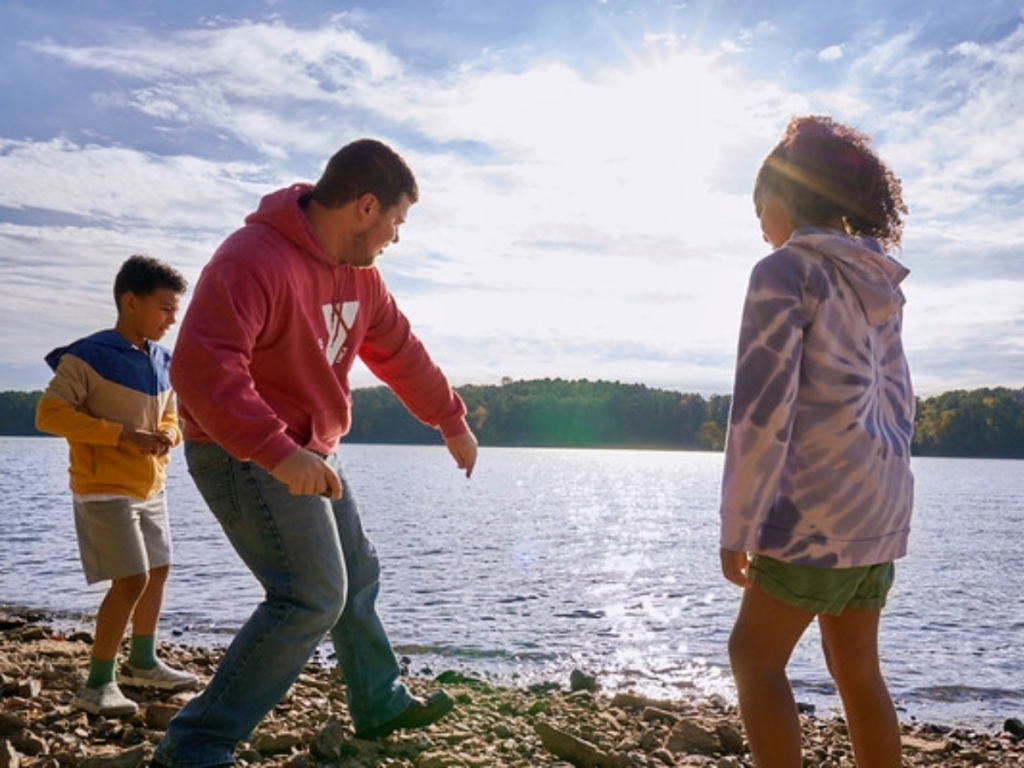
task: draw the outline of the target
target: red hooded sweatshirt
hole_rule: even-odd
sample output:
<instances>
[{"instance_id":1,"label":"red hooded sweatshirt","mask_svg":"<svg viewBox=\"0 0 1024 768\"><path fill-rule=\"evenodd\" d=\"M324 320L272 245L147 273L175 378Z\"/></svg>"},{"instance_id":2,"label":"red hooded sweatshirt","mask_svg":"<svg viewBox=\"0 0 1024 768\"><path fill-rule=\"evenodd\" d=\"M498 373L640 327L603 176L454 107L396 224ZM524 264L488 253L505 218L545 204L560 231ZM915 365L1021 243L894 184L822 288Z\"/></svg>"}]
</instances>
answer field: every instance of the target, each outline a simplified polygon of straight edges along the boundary
<instances>
[{"instance_id":1,"label":"red hooded sweatshirt","mask_svg":"<svg viewBox=\"0 0 1024 768\"><path fill-rule=\"evenodd\" d=\"M251 460L269 471L300 446L323 454L332 453L351 424L349 373L356 355L395 393L418 419L451 437L468 431L463 403L413 332L375 268L355 268L335 262L317 241L300 206L313 187L301 183L267 195L241 228L227 238L201 273L180 329L170 371L187 440L216 442L239 460Z\"/></svg>"}]
</instances>

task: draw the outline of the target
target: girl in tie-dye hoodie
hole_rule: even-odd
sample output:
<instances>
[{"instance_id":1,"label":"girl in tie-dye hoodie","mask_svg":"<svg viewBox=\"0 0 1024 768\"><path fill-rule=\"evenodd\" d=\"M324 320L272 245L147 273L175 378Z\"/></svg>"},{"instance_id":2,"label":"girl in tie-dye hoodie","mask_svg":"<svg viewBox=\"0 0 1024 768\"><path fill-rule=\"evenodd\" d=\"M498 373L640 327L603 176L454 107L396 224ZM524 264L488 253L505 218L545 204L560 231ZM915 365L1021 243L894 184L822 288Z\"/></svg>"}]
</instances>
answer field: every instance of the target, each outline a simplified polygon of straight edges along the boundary
<instances>
[{"instance_id":1,"label":"girl in tie-dye hoodie","mask_svg":"<svg viewBox=\"0 0 1024 768\"><path fill-rule=\"evenodd\" d=\"M753 198L765 238L775 250L754 267L743 312L725 462L721 514L721 559L724 576L745 590L728 648L741 711L756 764L766 766L800 766L800 723L785 669L792 651L810 622L818 618L826 660L843 702L858 766L900 766L900 737L897 716L880 671L877 640L880 613L893 578L893 561L906 553L913 493L910 457L914 403L910 377L901 342L903 296L899 285L909 272L886 253L899 245L905 209L898 180L870 149L865 135L824 117L795 118L759 170Z\"/></svg>"}]
</instances>

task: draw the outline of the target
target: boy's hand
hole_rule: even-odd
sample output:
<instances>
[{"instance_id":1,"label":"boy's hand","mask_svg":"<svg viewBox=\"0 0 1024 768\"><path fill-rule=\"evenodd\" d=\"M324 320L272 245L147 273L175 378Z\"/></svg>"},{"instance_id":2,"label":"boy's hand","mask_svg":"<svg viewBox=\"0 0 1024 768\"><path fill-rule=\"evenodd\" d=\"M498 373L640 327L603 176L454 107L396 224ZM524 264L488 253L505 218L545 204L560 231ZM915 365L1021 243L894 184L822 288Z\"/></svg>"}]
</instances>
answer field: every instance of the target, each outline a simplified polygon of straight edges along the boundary
<instances>
[{"instance_id":1,"label":"boy's hand","mask_svg":"<svg viewBox=\"0 0 1024 768\"><path fill-rule=\"evenodd\" d=\"M754 586L748 575L749 558L746 552L721 549L720 554L722 573L727 580L740 587L745 588Z\"/></svg>"},{"instance_id":2,"label":"boy's hand","mask_svg":"<svg viewBox=\"0 0 1024 768\"><path fill-rule=\"evenodd\" d=\"M177 434L174 429L166 428L157 432L169 450L174 447Z\"/></svg>"},{"instance_id":3,"label":"boy's hand","mask_svg":"<svg viewBox=\"0 0 1024 768\"><path fill-rule=\"evenodd\" d=\"M159 456L165 455L170 449L173 441L163 432L157 432L136 429L128 426L123 426L121 436L121 440L132 444L148 455Z\"/></svg>"},{"instance_id":4,"label":"boy's hand","mask_svg":"<svg viewBox=\"0 0 1024 768\"><path fill-rule=\"evenodd\" d=\"M324 495L336 500L341 498L342 490L341 481L334 469L316 454L301 448L296 450L271 470L272 476L286 485L292 495Z\"/></svg>"}]
</instances>

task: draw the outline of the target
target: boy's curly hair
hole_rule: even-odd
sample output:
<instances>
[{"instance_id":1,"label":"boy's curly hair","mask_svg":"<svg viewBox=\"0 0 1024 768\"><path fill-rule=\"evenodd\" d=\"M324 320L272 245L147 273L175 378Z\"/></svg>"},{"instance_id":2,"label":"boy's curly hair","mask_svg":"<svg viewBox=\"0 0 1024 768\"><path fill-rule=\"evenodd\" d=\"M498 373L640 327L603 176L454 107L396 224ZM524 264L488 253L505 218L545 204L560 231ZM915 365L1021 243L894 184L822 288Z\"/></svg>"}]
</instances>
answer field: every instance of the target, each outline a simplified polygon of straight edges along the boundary
<instances>
[{"instance_id":1,"label":"boy's curly hair","mask_svg":"<svg viewBox=\"0 0 1024 768\"><path fill-rule=\"evenodd\" d=\"M124 262L115 278L113 292L116 306L120 309L122 296L130 292L138 296L146 296L161 288L168 288L179 294L183 294L187 290L188 282L177 270L165 263L154 258L138 254L130 257Z\"/></svg>"},{"instance_id":2,"label":"boy's curly hair","mask_svg":"<svg viewBox=\"0 0 1024 768\"><path fill-rule=\"evenodd\" d=\"M909 212L902 199L901 182L869 147L869 137L826 116L805 116L791 119L783 137L761 165L755 184L755 200L766 191L781 195L796 226L825 226L841 218L850 234L874 236L889 249L899 247L903 228L902 215Z\"/></svg>"}]
</instances>

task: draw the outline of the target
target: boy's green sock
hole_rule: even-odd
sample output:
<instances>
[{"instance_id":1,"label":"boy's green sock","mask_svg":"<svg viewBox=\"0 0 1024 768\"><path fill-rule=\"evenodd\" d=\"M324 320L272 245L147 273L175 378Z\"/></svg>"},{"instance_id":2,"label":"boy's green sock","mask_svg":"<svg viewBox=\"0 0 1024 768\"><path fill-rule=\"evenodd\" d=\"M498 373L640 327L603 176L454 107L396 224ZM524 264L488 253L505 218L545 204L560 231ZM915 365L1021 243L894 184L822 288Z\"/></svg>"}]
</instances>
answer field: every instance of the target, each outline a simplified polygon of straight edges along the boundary
<instances>
[{"instance_id":1,"label":"boy's green sock","mask_svg":"<svg viewBox=\"0 0 1024 768\"><path fill-rule=\"evenodd\" d=\"M128 662L132 667L139 669L151 669L156 666L157 662L156 651L156 634L142 636L133 635L131 640L129 657Z\"/></svg>"},{"instance_id":2,"label":"boy's green sock","mask_svg":"<svg viewBox=\"0 0 1024 768\"><path fill-rule=\"evenodd\" d=\"M103 660L92 657L90 659L89 673L85 685L88 688L97 688L107 683L114 681L115 659Z\"/></svg>"}]
</instances>

